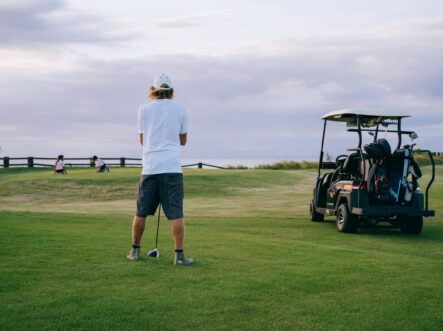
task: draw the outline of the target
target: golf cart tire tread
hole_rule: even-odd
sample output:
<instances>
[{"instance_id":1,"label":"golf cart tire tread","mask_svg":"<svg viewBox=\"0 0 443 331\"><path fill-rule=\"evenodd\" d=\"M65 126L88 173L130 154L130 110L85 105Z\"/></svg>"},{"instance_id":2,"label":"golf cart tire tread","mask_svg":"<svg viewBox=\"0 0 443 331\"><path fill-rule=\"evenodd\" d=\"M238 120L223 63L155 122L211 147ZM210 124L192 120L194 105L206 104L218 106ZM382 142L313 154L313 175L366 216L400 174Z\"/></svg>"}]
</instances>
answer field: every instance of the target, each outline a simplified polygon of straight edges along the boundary
<instances>
[{"instance_id":1,"label":"golf cart tire tread","mask_svg":"<svg viewBox=\"0 0 443 331\"><path fill-rule=\"evenodd\" d=\"M340 204L337 210L336 221L337 230L340 232L349 233L356 233L358 228L357 218L352 214L349 211L348 207L346 203L341 203L343 204Z\"/></svg>"},{"instance_id":2,"label":"golf cart tire tread","mask_svg":"<svg viewBox=\"0 0 443 331\"><path fill-rule=\"evenodd\" d=\"M310 208L310 218L312 222L323 222L324 220L324 215L320 213L316 212L313 201L311 201Z\"/></svg>"},{"instance_id":3,"label":"golf cart tire tread","mask_svg":"<svg viewBox=\"0 0 443 331\"><path fill-rule=\"evenodd\" d=\"M417 235L421 233L422 232L423 224L423 218L421 217L405 217L401 220L400 225L400 229L402 233L407 234L412 234Z\"/></svg>"}]
</instances>

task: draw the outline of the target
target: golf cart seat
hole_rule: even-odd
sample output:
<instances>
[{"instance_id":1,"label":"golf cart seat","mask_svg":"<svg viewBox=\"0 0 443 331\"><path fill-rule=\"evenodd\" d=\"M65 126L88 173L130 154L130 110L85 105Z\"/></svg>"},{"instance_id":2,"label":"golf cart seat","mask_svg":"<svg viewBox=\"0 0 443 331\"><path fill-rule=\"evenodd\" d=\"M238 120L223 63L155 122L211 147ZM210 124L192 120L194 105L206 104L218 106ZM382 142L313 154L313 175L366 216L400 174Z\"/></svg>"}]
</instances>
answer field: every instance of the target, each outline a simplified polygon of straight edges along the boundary
<instances>
[{"instance_id":1,"label":"golf cart seat","mask_svg":"<svg viewBox=\"0 0 443 331\"><path fill-rule=\"evenodd\" d=\"M349 154L342 166L339 170L339 174L341 179L352 179L357 178L361 176L361 158L358 153L354 152L350 154Z\"/></svg>"}]
</instances>

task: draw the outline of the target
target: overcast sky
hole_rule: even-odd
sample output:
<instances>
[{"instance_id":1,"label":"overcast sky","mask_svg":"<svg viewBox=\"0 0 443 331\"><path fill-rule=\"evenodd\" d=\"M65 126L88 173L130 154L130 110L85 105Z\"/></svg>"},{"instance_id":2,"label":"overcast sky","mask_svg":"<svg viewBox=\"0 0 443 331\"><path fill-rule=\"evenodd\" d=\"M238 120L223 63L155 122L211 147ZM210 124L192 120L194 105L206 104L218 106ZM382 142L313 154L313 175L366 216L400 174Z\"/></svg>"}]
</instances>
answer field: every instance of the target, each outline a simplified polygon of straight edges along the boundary
<instances>
[{"instance_id":1,"label":"overcast sky","mask_svg":"<svg viewBox=\"0 0 443 331\"><path fill-rule=\"evenodd\" d=\"M417 131L419 147L443 151L443 1L420 0L362 1L297 1L273 0L213 1L77 0L73 1L39 0L0 0L0 156L52 156L62 153L66 156L141 156L136 127L137 107L146 101L146 91L157 74L166 73L172 78L176 92L176 100L186 107L190 120L189 143L183 151L183 158L204 160L218 158L290 160L316 159L319 148L323 114L336 109L359 107L383 108L413 115L404 125ZM337 132L331 135L331 143L343 143L343 135ZM341 149L332 145L328 147L333 155Z\"/></svg>"}]
</instances>

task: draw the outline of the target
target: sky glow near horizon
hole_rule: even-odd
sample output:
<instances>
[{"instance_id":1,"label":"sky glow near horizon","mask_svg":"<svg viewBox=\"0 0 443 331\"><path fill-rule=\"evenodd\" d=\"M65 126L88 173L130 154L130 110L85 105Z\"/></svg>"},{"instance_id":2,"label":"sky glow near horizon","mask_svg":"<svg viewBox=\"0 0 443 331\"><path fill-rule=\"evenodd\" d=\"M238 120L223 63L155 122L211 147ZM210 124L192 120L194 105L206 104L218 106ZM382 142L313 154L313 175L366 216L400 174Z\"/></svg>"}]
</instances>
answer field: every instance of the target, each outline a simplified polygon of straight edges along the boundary
<instances>
[{"instance_id":1,"label":"sky glow near horizon","mask_svg":"<svg viewBox=\"0 0 443 331\"><path fill-rule=\"evenodd\" d=\"M146 91L156 74L165 72L171 76L176 89L176 100L186 107L190 120L189 143L183 150L183 157L191 159L227 158L289 160L314 159L318 156L323 113L344 108L379 107L413 115L405 123L405 128L417 130L419 147L442 151L443 119L443 2L439 1L322 1L168 1L163 4L157 1L89 1L24 1L0 0L0 156L53 156L61 153L70 156L108 155L138 157L141 153L135 130L138 105L146 102ZM329 152L336 156L348 147L343 125L332 131Z\"/></svg>"}]
</instances>

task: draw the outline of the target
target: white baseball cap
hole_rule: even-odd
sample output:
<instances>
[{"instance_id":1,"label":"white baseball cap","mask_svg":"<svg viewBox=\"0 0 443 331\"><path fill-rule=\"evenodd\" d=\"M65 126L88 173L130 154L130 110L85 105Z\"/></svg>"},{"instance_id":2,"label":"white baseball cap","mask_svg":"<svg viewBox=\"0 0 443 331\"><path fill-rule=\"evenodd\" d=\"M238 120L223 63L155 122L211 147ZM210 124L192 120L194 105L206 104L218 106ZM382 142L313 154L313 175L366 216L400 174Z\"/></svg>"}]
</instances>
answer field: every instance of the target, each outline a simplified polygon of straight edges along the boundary
<instances>
[{"instance_id":1,"label":"white baseball cap","mask_svg":"<svg viewBox=\"0 0 443 331\"><path fill-rule=\"evenodd\" d=\"M154 79L153 85L156 89L161 90L169 90L173 88L172 85L172 83L168 75L164 74L161 74ZM165 84L169 86L167 87L163 87L160 85Z\"/></svg>"}]
</instances>

